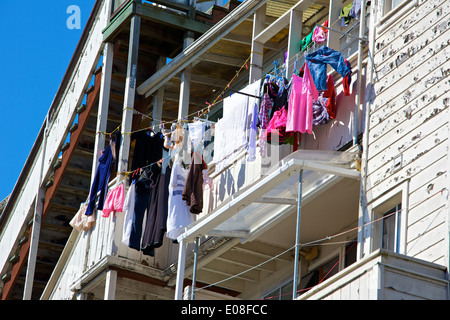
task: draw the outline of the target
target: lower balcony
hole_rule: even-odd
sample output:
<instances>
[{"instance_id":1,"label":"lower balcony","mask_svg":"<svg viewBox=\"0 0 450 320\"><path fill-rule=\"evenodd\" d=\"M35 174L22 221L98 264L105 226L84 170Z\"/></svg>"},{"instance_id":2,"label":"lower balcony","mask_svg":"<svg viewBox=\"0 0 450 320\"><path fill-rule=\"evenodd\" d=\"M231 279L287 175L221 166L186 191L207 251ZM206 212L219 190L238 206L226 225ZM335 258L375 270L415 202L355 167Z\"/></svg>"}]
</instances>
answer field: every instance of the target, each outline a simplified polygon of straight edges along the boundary
<instances>
[{"instance_id":1,"label":"lower balcony","mask_svg":"<svg viewBox=\"0 0 450 320\"><path fill-rule=\"evenodd\" d=\"M299 296L297 300L449 300L447 271L444 266L428 262L407 256L383 250L378 250L348 267L332 277Z\"/></svg>"}]
</instances>

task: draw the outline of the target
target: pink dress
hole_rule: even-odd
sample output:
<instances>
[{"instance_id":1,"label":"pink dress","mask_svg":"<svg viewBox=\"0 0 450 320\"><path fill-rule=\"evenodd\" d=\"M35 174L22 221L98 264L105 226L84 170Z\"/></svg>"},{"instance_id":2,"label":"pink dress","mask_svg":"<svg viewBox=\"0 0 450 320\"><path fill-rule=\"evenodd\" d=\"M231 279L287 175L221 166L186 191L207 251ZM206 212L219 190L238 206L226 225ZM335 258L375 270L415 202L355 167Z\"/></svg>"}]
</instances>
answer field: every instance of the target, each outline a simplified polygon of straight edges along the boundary
<instances>
[{"instance_id":1,"label":"pink dress","mask_svg":"<svg viewBox=\"0 0 450 320\"><path fill-rule=\"evenodd\" d=\"M315 86L307 64L305 64L303 79L294 74L293 77L291 87L291 93L289 99L289 105L286 126L286 132L291 132L312 133L313 123L313 101L318 99L319 94Z\"/></svg>"}]
</instances>

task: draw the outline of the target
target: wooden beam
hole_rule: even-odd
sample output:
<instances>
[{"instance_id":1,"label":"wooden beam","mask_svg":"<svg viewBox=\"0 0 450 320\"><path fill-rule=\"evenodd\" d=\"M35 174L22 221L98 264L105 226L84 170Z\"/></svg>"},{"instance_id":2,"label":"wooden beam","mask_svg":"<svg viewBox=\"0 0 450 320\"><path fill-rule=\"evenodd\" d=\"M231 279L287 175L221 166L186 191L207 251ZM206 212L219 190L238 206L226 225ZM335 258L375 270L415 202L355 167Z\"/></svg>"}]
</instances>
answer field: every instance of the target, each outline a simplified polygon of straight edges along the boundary
<instances>
[{"instance_id":1,"label":"wooden beam","mask_svg":"<svg viewBox=\"0 0 450 320\"><path fill-rule=\"evenodd\" d=\"M296 54L300 52L300 43L302 36L302 24L303 12L296 10L290 10L290 21L288 48L288 53L286 61L286 76L289 77L291 76L294 70L295 63L294 58Z\"/></svg>"},{"instance_id":2,"label":"wooden beam","mask_svg":"<svg viewBox=\"0 0 450 320\"><path fill-rule=\"evenodd\" d=\"M181 75L180 96L179 103L178 120L185 118L187 118L189 111L189 107L190 89L191 81L192 63L184 68ZM185 49L191 45L194 41L194 37L191 32L187 32L185 36L183 48Z\"/></svg>"},{"instance_id":3,"label":"wooden beam","mask_svg":"<svg viewBox=\"0 0 450 320\"><path fill-rule=\"evenodd\" d=\"M265 28L265 24L266 10L267 5L265 4L255 11L254 15L252 43L251 55L250 59L250 63L249 84L251 84L260 79L261 79L262 75L263 56L264 50L264 42L256 39L257 35Z\"/></svg>"},{"instance_id":4,"label":"wooden beam","mask_svg":"<svg viewBox=\"0 0 450 320\"><path fill-rule=\"evenodd\" d=\"M161 123L162 117L164 98L164 87L161 87L156 93L154 99L153 104L153 108L152 119L153 117L152 125L155 126L159 125ZM159 58L158 56L157 66L157 70L161 69L166 63L166 58L162 56L160 56Z\"/></svg>"},{"instance_id":5,"label":"wooden beam","mask_svg":"<svg viewBox=\"0 0 450 320\"><path fill-rule=\"evenodd\" d=\"M203 34L204 33L209 30L211 26L207 24L191 19L187 16L180 15L168 12L164 10L149 4L143 3L145 4L136 4L136 9L135 13L140 16L142 19L155 21L159 23L169 25L176 28Z\"/></svg>"},{"instance_id":6,"label":"wooden beam","mask_svg":"<svg viewBox=\"0 0 450 320\"><path fill-rule=\"evenodd\" d=\"M103 59L103 71L101 76L102 78L99 95L99 103L97 115L96 137L95 141L93 162L92 166L91 185L93 182L98 164L98 160L105 145L106 138L104 133L107 129L107 121L109 106L111 86L111 81L114 53L114 44L110 43L106 43L104 48Z\"/></svg>"},{"instance_id":7,"label":"wooden beam","mask_svg":"<svg viewBox=\"0 0 450 320\"><path fill-rule=\"evenodd\" d=\"M104 300L115 300L116 292L117 278L118 272L115 270L110 270L112 269L108 270L106 274L105 291Z\"/></svg>"},{"instance_id":8,"label":"wooden beam","mask_svg":"<svg viewBox=\"0 0 450 320\"><path fill-rule=\"evenodd\" d=\"M136 92L136 79L138 58L140 30L141 18L138 16L133 16L131 20L130 39L129 52L127 68L127 76L125 88L124 105L122 123L122 132L121 146L118 158L118 163L119 181L125 176L122 174L128 170L128 161L130 149L131 136L128 133L132 131L132 125Z\"/></svg>"},{"instance_id":9,"label":"wooden beam","mask_svg":"<svg viewBox=\"0 0 450 320\"><path fill-rule=\"evenodd\" d=\"M102 32L103 34L103 38L104 42L108 42L123 30L128 24L131 18L135 12L135 1L130 1L126 6L122 8L120 12L116 14L112 20Z\"/></svg>"}]
</instances>

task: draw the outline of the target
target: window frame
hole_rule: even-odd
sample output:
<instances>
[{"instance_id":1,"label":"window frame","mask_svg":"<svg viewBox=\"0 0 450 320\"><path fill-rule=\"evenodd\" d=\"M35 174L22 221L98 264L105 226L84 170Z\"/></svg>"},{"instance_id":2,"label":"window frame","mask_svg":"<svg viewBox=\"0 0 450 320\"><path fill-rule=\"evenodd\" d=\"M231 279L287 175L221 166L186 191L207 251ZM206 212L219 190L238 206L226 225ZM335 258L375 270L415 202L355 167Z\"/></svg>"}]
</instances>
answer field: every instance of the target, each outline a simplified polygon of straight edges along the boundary
<instances>
[{"instance_id":1,"label":"window frame","mask_svg":"<svg viewBox=\"0 0 450 320\"><path fill-rule=\"evenodd\" d=\"M399 203L401 206L400 212L394 215L395 219L395 234L394 236L395 244L393 252L402 254L406 254L406 235L408 211L409 185L410 181L409 178L379 197L369 204L368 209L370 213L372 223L371 227L370 246L370 253L383 248L382 247L382 238L383 225L386 219L382 217L390 210L393 210Z\"/></svg>"}]
</instances>

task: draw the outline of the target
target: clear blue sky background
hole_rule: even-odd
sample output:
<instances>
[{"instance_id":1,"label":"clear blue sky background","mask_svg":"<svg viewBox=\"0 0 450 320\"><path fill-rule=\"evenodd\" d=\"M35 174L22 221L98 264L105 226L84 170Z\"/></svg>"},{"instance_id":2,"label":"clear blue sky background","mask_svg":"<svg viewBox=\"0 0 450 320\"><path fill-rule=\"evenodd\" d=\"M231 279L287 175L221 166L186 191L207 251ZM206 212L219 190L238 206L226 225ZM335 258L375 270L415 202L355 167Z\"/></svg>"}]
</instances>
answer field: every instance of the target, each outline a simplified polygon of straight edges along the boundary
<instances>
[{"instance_id":1,"label":"clear blue sky background","mask_svg":"<svg viewBox=\"0 0 450 320\"><path fill-rule=\"evenodd\" d=\"M60 84L80 38L85 24L96 0L48 0L44 2L22 1L4 1L0 14L0 22L2 33L2 39L0 43L0 90L1 94L0 105L0 166L2 170L0 181L0 202L11 193L29 154ZM71 15L66 13L69 5L78 5L81 10L81 29L68 30L66 22Z\"/></svg>"},{"instance_id":2,"label":"clear blue sky background","mask_svg":"<svg viewBox=\"0 0 450 320\"><path fill-rule=\"evenodd\" d=\"M85 25L96 0L48 0L40 3L31 1L3 1L0 13L0 26L3 31L0 46L0 138L0 165L2 169L0 181L0 201L7 197L12 191L34 143L80 38ZM67 29L67 21L71 15L67 13L67 8L71 5L77 5L81 10L81 29Z\"/></svg>"}]
</instances>

